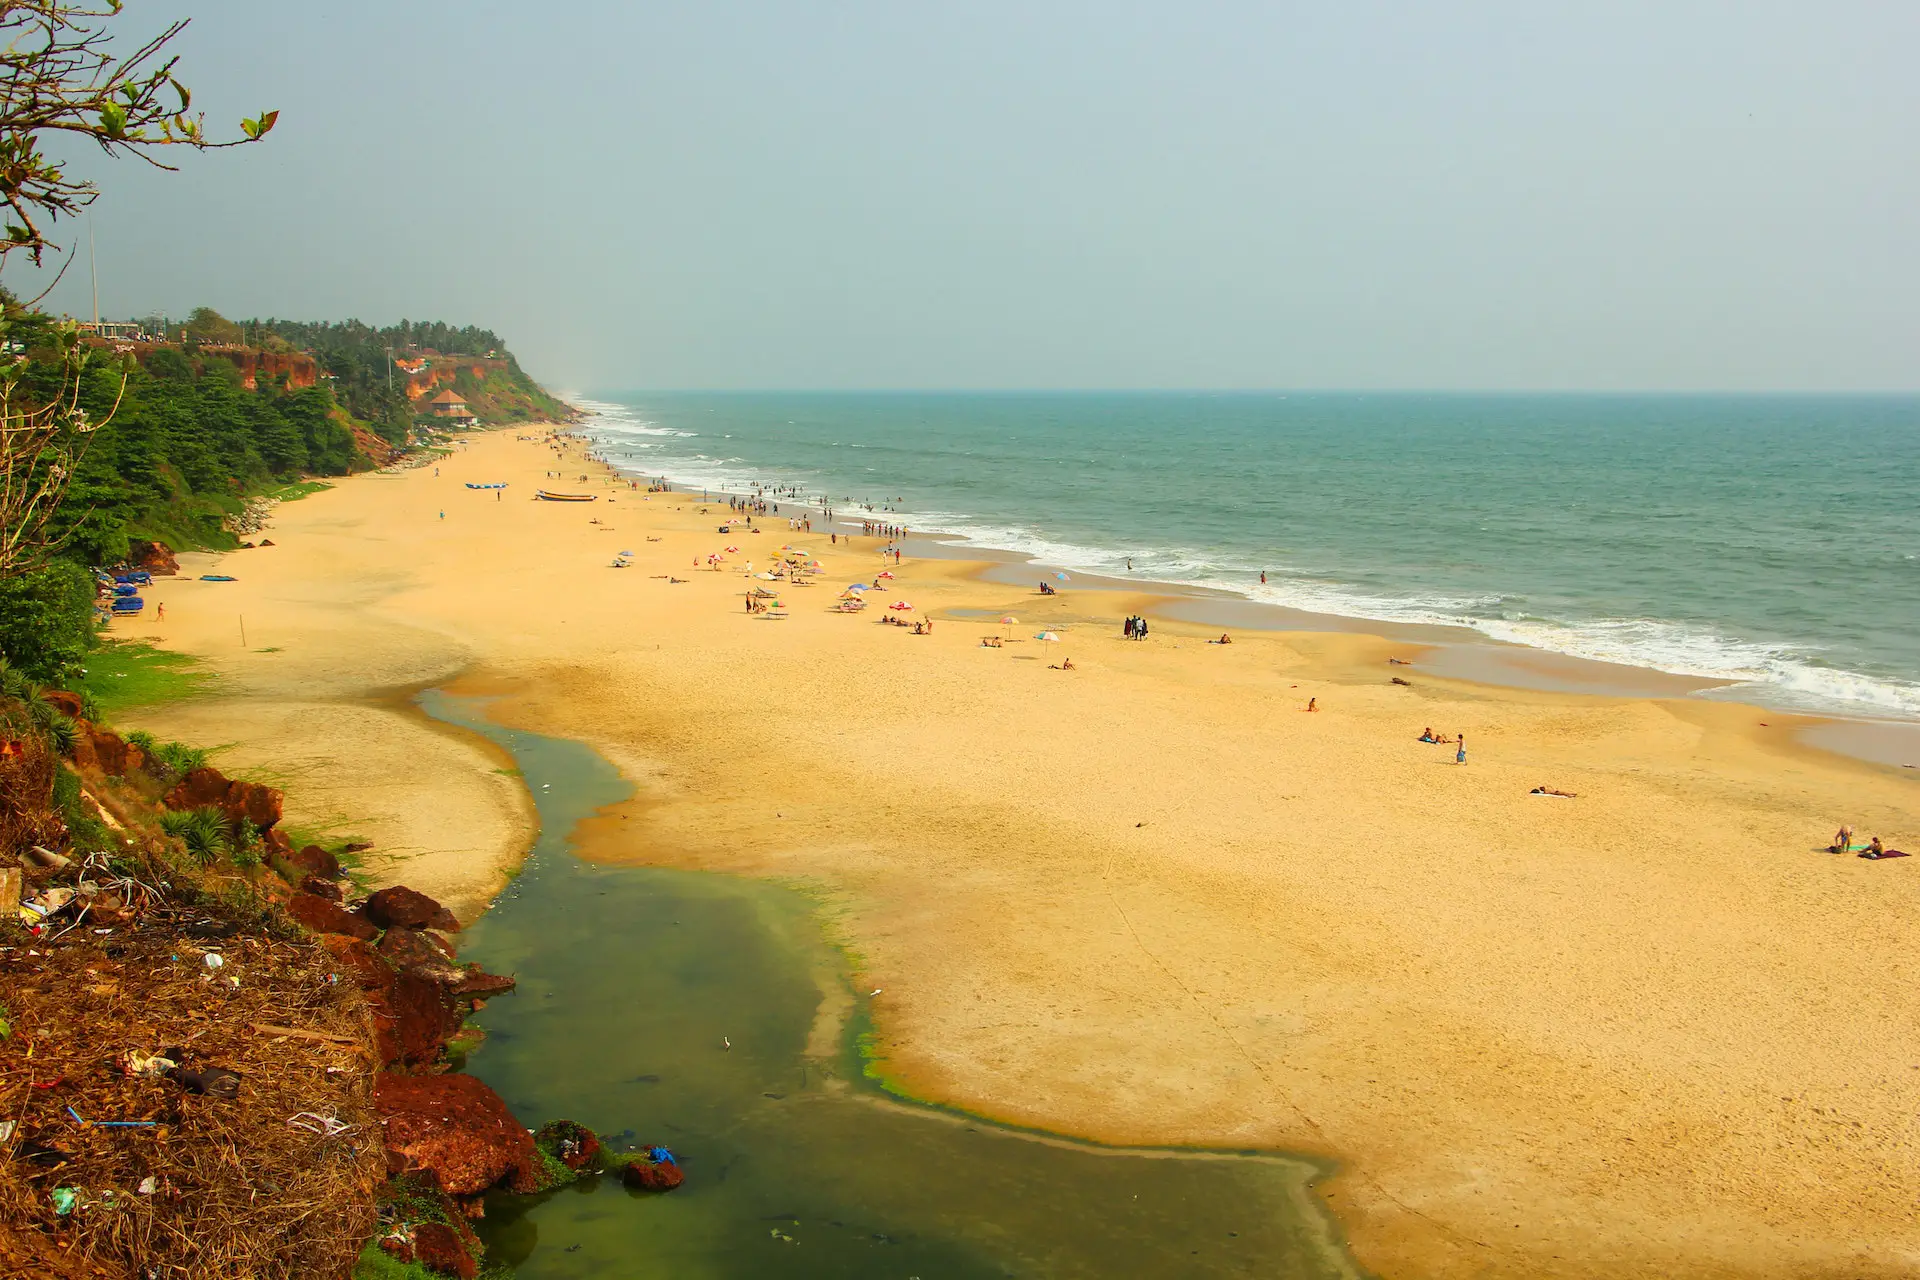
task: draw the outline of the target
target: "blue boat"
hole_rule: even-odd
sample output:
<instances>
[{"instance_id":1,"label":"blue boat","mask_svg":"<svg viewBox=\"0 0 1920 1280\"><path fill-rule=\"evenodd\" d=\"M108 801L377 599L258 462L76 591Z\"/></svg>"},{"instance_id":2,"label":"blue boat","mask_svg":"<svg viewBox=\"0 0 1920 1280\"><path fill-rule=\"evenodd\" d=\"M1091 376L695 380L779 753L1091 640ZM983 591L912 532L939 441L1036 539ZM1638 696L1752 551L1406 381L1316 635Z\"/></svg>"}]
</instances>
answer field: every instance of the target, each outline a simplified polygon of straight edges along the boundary
<instances>
[{"instance_id":1,"label":"blue boat","mask_svg":"<svg viewBox=\"0 0 1920 1280\"><path fill-rule=\"evenodd\" d=\"M139 587L131 584L122 584L114 587L112 592L113 596L120 598L133 597L138 595Z\"/></svg>"},{"instance_id":2,"label":"blue boat","mask_svg":"<svg viewBox=\"0 0 1920 1280\"><path fill-rule=\"evenodd\" d=\"M136 595L116 598L112 602L112 612L115 616L136 614L142 611L144 607L144 600Z\"/></svg>"},{"instance_id":3,"label":"blue boat","mask_svg":"<svg viewBox=\"0 0 1920 1280\"><path fill-rule=\"evenodd\" d=\"M509 486L505 482L480 484L468 482L465 487L471 490L480 490L503 489Z\"/></svg>"}]
</instances>

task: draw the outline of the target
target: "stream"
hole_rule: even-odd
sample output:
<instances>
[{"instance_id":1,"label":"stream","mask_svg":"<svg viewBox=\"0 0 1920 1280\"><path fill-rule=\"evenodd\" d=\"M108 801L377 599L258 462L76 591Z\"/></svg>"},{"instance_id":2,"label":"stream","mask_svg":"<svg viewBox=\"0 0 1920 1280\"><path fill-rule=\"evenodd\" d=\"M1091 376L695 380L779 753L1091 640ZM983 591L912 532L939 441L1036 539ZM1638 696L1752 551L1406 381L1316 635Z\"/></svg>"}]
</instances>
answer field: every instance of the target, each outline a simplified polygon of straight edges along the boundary
<instances>
[{"instance_id":1,"label":"stream","mask_svg":"<svg viewBox=\"0 0 1920 1280\"><path fill-rule=\"evenodd\" d=\"M503 728L484 718L485 701L429 691L419 701L432 718L484 735L510 752L537 804L541 834L520 875L461 939L461 958L518 978L518 988L474 1017L487 1037L465 1064L531 1126L562 1117L591 1126L615 1150L658 1143L672 1148L687 1175L684 1187L665 1196L627 1190L615 1177L593 1178L541 1196L490 1195L481 1229L491 1265L506 1264L519 1280L641 1276L966 1280L973 1277L1253 1276L1302 1279L1360 1276L1309 1184L1331 1173L1316 1162L1274 1153L1112 1148L1022 1130L892 1098L862 1073L856 1039L864 1018L841 956L826 942L804 893L720 873L590 864L571 852L574 824L630 794L616 770L586 745ZM814 1024L821 1010L849 1009L824 1053Z\"/></svg>"}]
</instances>

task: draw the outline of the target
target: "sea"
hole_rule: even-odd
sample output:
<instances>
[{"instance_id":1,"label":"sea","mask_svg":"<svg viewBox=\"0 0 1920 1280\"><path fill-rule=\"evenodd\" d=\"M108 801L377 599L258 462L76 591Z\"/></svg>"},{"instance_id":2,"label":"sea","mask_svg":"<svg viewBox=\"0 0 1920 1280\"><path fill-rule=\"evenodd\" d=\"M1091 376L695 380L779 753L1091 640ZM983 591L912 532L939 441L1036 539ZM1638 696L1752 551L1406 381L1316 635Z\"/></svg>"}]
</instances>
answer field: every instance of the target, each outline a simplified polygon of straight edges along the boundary
<instances>
[{"instance_id":1,"label":"sea","mask_svg":"<svg viewBox=\"0 0 1920 1280\"><path fill-rule=\"evenodd\" d=\"M601 452L631 472L721 492L773 486L831 502L843 517L884 521L1030 557L1053 569L1228 591L1256 601L1349 618L1469 627L1489 638L1574 656L1732 683L1712 694L1812 713L1920 721L1920 396L1815 396L1268 393L642 393L575 396Z\"/></svg>"}]
</instances>

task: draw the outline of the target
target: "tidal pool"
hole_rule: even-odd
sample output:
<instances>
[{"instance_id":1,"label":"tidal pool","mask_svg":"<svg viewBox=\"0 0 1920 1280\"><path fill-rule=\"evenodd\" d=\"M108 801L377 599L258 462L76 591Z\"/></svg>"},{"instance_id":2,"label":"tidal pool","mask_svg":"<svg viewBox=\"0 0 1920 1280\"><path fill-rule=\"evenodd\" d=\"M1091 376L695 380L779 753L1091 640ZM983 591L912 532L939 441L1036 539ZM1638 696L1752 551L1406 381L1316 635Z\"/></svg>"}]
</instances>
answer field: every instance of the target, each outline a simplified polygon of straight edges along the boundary
<instances>
[{"instance_id":1,"label":"tidal pool","mask_svg":"<svg viewBox=\"0 0 1920 1280\"><path fill-rule=\"evenodd\" d=\"M482 702L430 692L420 702L432 717L484 734L511 752L537 802L542 833L521 875L462 940L461 957L518 977L518 992L492 1001L476 1019L487 1037L465 1066L496 1089L526 1124L567 1117L592 1127L616 1148L657 1143L672 1147L687 1176L680 1191L650 1196L603 1177L538 1197L490 1196L482 1229L491 1262L508 1264L520 1280L646 1276L887 1278L1183 1276L1358 1277L1335 1227L1307 1186L1330 1171L1306 1160L1269 1153L1103 1148L892 1099L862 1074L852 1029L859 1016L840 957L825 941L804 894L722 874L587 864L570 851L574 824L630 793L615 769L585 745L502 728L484 719ZM815 1028L821 1010L853 1010L829 1036Z\"/></svg>"}]
</instances>

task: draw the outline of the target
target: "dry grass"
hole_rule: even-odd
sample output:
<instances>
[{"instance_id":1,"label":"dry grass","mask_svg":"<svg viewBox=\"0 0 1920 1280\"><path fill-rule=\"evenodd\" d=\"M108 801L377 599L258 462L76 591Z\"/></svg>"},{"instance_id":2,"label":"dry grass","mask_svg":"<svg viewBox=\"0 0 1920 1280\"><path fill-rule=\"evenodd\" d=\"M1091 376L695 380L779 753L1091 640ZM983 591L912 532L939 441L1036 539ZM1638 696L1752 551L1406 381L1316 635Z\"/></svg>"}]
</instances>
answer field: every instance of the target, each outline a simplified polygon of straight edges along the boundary
<instances>
[{"instance_id":1,"label":"dry grass","mask_svg":"<svg viewBox=\"0 0 1920 1280\"><path fill-rule=\"evenodd\" d=\"M57 1274L129 1278L328 1277L347 1275L362 1244L375 1231L373 1186L384 1177L383 1144L370 1104L371 1037L364 1004L352 983L335 983L325 951L269 926L243 893L186 906L170 891L109 932L96 932L96 922L61 920L43 938L0 924L0 996L13 1030L0 1044L0 1120L16 1124L0 1155L0 1275ZM237 1098L194 1095L172 1079L131 1076L124 1069L127 1053L177 1050L184 1068L225 1067L241 1076ZM345 1125L333 1135L288 1123L305 1112ZM257 1025L300 1028L330 1039L284 1036L256 1030ZM75 1188L78 1206L62 1216L54 1192ZM239 927L226 938L195 940L209 924ZM101 1121L153 1121L149 1126L107 1127ZM225 962L215 970L204 961L210 950Z\"/></svg>"}]
</instances>

